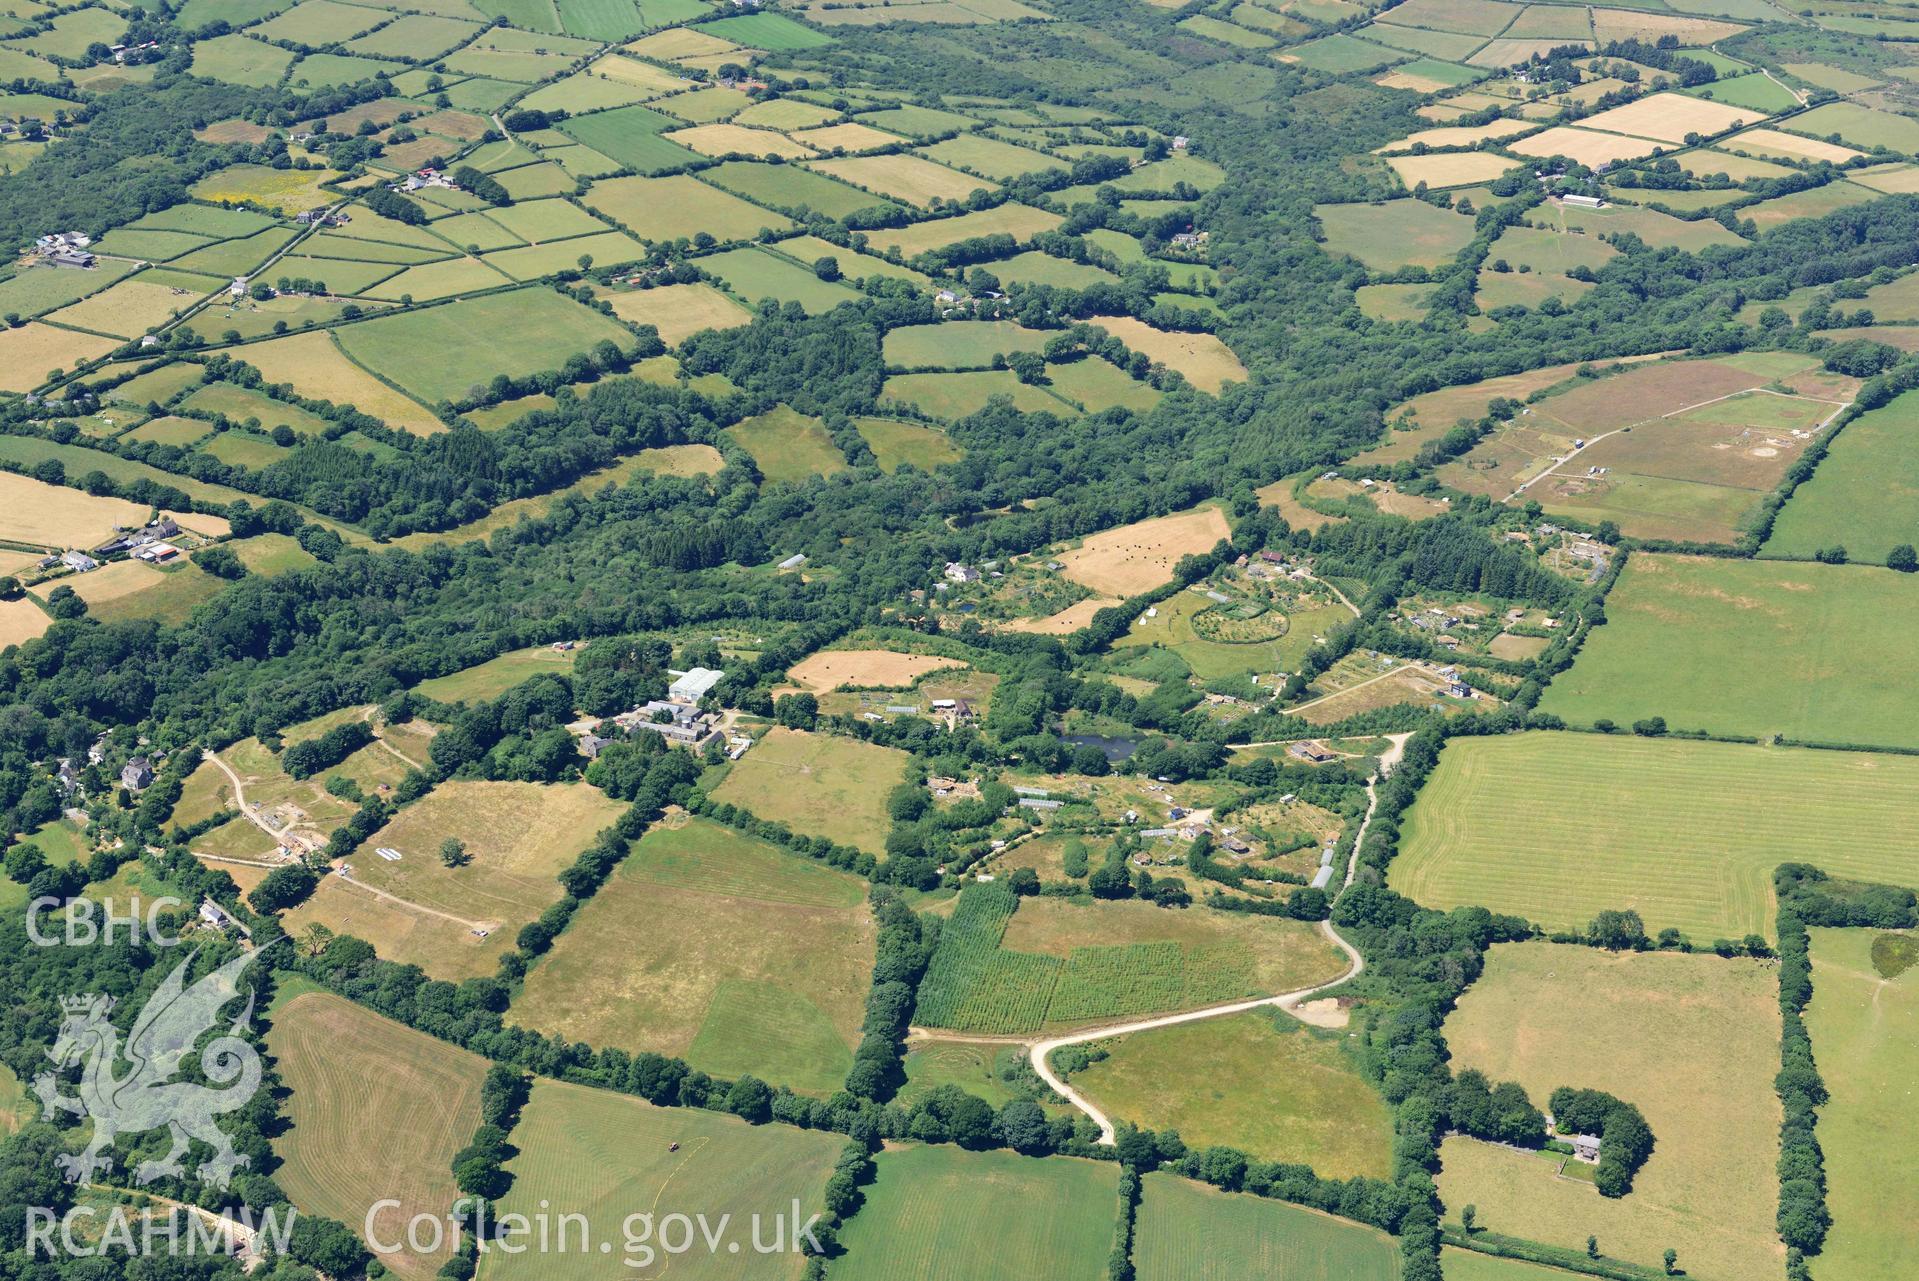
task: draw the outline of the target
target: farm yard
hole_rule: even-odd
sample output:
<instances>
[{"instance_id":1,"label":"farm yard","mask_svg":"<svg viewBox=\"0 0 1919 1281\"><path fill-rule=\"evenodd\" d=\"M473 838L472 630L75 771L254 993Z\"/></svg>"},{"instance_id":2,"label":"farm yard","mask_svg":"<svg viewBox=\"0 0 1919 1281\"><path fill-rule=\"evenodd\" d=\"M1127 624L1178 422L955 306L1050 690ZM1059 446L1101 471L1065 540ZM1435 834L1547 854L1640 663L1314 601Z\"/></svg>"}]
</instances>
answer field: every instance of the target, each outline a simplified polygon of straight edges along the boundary
<instances>
[{"instance_id":1,"label":"farm yard","mask_svg":"<svg viewBox=\"0 0 1919 1281\"><path fill-rule=\"evenodd\" d=\"M1535 1154L1456 1136L1443 1142L1439 1192L1451 1223L1470 1202L1484 1228L1577 1250L1595 1235L1609 1257L1656 1269L1663 1250L1676 1247L1691 1276L1728 1281L1773 1273L1783 1266L1784 1249L1773 1237L1779 1108L1774 1086L1780 1031L1776 977L1760 962L1703 955L1611 953L1579 946L1531 942L1494 946L1484 974L1464 993L1444 1029L1455 1063L1498 1081L1515 1080L1540 1102L1562 1084L1606 1091L1640 1109L1656 1140L1625 1198L1601 1198L1588 1183L1560 1178ZM1582 1046L1575 1060L1566 1054L1566 1035L1576 1034Z\"/></svg>"}]
</instances>

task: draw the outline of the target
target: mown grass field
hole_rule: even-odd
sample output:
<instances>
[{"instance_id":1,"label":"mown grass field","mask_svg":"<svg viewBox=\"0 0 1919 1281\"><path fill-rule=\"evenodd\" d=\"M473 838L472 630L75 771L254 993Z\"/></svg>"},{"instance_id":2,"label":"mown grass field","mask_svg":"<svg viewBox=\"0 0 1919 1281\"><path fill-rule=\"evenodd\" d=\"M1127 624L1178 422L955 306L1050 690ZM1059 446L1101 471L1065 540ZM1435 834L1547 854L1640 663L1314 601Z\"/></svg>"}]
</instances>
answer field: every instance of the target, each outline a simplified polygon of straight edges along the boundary
<instances>
[{"instance_id":1,"label":"mown grass field","mask_svg":"<svg viewBox=\"0 0 1919 1281\"><path fill-rule=\"evenodd\" d=\"M1254 1277L1271 1277L1294 1281L1392 1281L1398 1274L1398 1251L1392 1239L1382 1232L1287 1203L1248 1195L1228 1193L1162 1171L1145 1176L1135 1229L1134 1261L1140 1281L1234 1281Z\"/></svg>"},{"instance_id":2,"label":"mown grass field","mask_svg":"<svg viewBox=\"0 0 1919 1281\"><path fill-rule=\"evenodd\" d=\"M1779 734L1809 742L1919 747L1919 688L1911 681L1906 658L1919 616L1919 580L1878 568L1635 554L1606 602L1607 623L1592 632L1572 668L1553 679L1539 708L1579 725L1607 718L1623 726L1645 717L1662 716L1671 728L1756 736Z\"/></svg>"},{"instance_id":3,"label":"mown grass field","mask_svg":"<svg viewBox=\"0 0 1919 1281\"><path fill-rule=\"evenodd\" d=\"M1909 969L1886 979L1874 964L1873 950L1880 931L1815 929L1812 938L1813 997L1805 1015L1819 1069L1831 1097L1819 1112L1817 1135L1824 1152L1828 1203L1834 1222L1818 1264L1828 1275L1867 1281L1894 1281L1908 1275L1919 1252L1919 1225L1905 1209L1906 1193L1919 1179L1919 1116L1910 1082L1919 1057L1919 970Z\"/></svg>"},{"instance_id":4,"label":"mown grass field","mask_svg":"<svg viewBox=\"0 0 1919 1281\"><path fill-rule=\"evenodd\" d=\"M276 1005L266 1043L291 1094L284 1106L289 1125L273 1145L283 1163L273 1174L299 1211L339 1219L358 1231L376 1200L397 1199L402 1205L384 1210L376 1224L385 1240L403 1239L404 1222L415 1213L444 1217L458 1193L451 1170L451 1157L471 1140L480 1120L480 1087L486 1073L485 1059L386 1019L331 993L311 988ZM380 1256L389 1268L404 1278L430 1278L452 1253L450 1242L439 1251Z\"/></svg>"},{"instance_id":5,"label":"mown grass field","mask_svg":"<svg viewBox=\"0 0 1919 1281\"><path fill-rule=\"evenodd\" d=\"M1780 1030L1776 971L1760 961L1674 953L1610 953L1574 945L1533 942L1494 946L1482 976L1461 998L1444 1029L1456 1068L1476 1067L1495 1080L1517 1080L1539 1104L1561 1084L1605 1090L1641 1109L1656 1144L1625 1199L1603 1199L1589 1183L1558 1178L1552 1165L1529 1153L1455 1137L1444 1142L1439 1183L1448 1222L1457 1223L1462 1206L1476 1204L1479 1223L1493 1231L1580 1250L1596 1234L1604 1254L1657 1270L1663 1250L1674 1247L1687 1274L1705 1281L1737 1281L1779 1273L1785 1256L1774 1226L1780 1108L1774 1088Z\"/></svg>"},{"instance_id":6,"label":"mown grass field","mask_svg":"<svg viewBox=\"0 0 1919 1281\"><path fill-rule=\"evenodd\" d=\"M91 496L79 490L53 485L12 473L0 473L0 540L52 548L91 547L111 537L114 526L143 522L150 509L144 505L116 498Z\"/></svg>"},{"instance_id":7,"label":"mown grass field","mask_svg":"<svg viewBox=\"0 0 1919 1281\"><path fill-rule=\"evenodd\" d=\"M801 1222L821 1208L826 1180L845 1141L842 1136L779 1125L753 1126L731 1116L701 1110L655 1107L631 1096L543 1079L536 1084L512 1140L521 1153L506 1164L515 1184L497 1206L501 1214L583 1214L593 1236L590 1249L579 1248L577 1228L567 1249L529 1250L515 1257L496 1250L483 1257L480 1281L603 1281L610 1276L652 1277L684 1275L717 1281L795 1281L805 1265L801 1254L762 1255L753 1251L750 1221L759 1216L764 1246L774 1244L774 1219L791 1219L793 1200L799 1200ZM726 1239L740 1243L739 1253L708 1253L696 1237L697 1254L665 1255L657 1239L627 1241L622 1226L635 1214L651 1214L656 1223L669 1214L704 1214L710 1226L731 1215ZM600 1240L612 1244L608 1255L597 1251Z\"/></svg>"},{"instance_id":8,"label":"mown grass field","mask_svg":"<svg viewBox=\"0 0 1919 1281\"><path fill-rule=\"evenodd\" d=\"M1321 205L1314 212L1324 233L1323 243L1328 252L1347 255L1374 269L1390 269L1408 265L1435 267L1451 260L1474 236L1473 220L1417 200L1403 199L1374 204Z\"/></svg>"},{"instance_id":9,"label":"mown grass field","mask_svg":"<svg viewBox=\"0 0 1919 1281\"><path fill-rule=\"evenodd\" d=\"M1108 1057L1073 1076L1072 1084L1109 1115L1155 1131L1177 1130L1190 1147L1228 1145L1259 1159L1307 1164L1324 1178L1391 1177L1392 1121L1383 1096L1359 1074L1341 1047L1344 1032L1317 1032L1282 1011L1262 1009L1142 1032L1106 1043Z\"/></svg>"},{"instance_id":10,"label":"mown grass field","mask_svg":"<svg viewBox=\"0 0 1919 1281\"><path fill-rule=\"evenodd\" d=\"M1059 899L1017 900L1001 885L976 885L961 895L921 984L916 1019L925 1025L986 1034L1017 1034L1209 1005L1257 995L1274 995L1337 976L1344 959L1309 927L1283 919L1199 910L1169 912L1138 902L1081 904Z\"/></svg>"},{"instance_id":11,"label":"mown grass field","mask_svg":"<svg viewBox=\"0 0 1919 1281\"><path fill-rule=\"evenodd\" d=\"M1845 425L1810 479L1799 486L1778 514L1761 555L1803 559L1826 547L1844 546L1850 560L1883 563L1892 546L1919 543L1919 459L1910 446L1914 428L1919 425L1919 393L1907 393Z\"/></svg>"},{"instance_id":12,"label":"mown grass field","mask_svg":"<svg viewBox=\"0 0 1919 1281\"><path fill-rule=\"evenodd\" d=\"M1314 643L1314 638L1354 618L1351 612L1336 603L1289 613L1287 633L1273 641L1246 643L1223 643L1200 636L1193 628L1192 617L1215 604L1204 595L1184 592L1158 605L1156 617L1136 622L1127 634L1114 643L1116 648L1163 646L1180 657L1201 679L1273 671L1291 671Z\"/></svg>"},{"instance_id":13,"label":"mown grass field","mask_svg":"<svg viewBox=\"0 0 1919 1281\"><path fill-rule=\"evenodd\" d=\"M1094 1281L1105 1276L1117 1212L1117 1165L1058 1157L1038 1160L1001 1151L974 1153L943 1145L893 1148L876 1156L877 1178L866 1190L866 1203L839 1233L847 1254L833 1262L834 1281L1001 1281L1009 1277L1044 1277L1054 1281Z\"/></svg>"},{"instance_id":14,"label":"mown grass field","mask_svg":"<svg viewBox=\"0 0 1919 1281\"><path fill-rule=\"evenodd\" d=\"M856 429L872 450L881 469L890 473L907 464L929 471L944 464L960 461L965 452L946 433L935 427L879 417L862 417L855 420Z\"/></svg>"},{"instance_id":15,"label":"mown grass field","mask_svg":"<svg viewBox=\"0 0 1919 1281\"><path fill-rule=\"evenodd\" d=\"M578 650L556 651L550 646L541 645L508 652L482 663L445 676L429 679L415 686L415 691L428 698L442 702L478 702L492 699L535 675L549 672L563 675L571 672L578 655Z\"/></svg>"},{"instance_id":16,"label":"mown grass field","mask_svg":"<svg viewBox=\"0 0 1919 1281\"><path fill-rule=\"evenodd\" d=\"M774 727L737 762L712 796L808 835L822 835L878 855L883 853L885 837L891 826L885 806L887 792L903 779L907 756L904 752L842 737Z\"/></svg>"},{"instance_id":17,"label":"mown grass field","mask_svg":"<svg viewBox=\"0 0 1919 1281\"><path fill-rule=\"evenodd\" d=\"M1772 870L1783 861L1809 861L1840 875L1875 881L1910 881L1912 862L1902 835L1919 817L1919 760L1899 755L1859 754L1618 736L1534 732L1452 741L1403 824L1401 852L1388 873L1391 887L1431 907L1477 904L1522 915L1551 929L1583 928L1600 909L1633 908L1651 930L1678 927L1697 943L1773 932Z\"/></svg>"},{"instance_id":18,"label":"mown grass field","mask_svg":"<svg viewBox=\"0 0 1919 1281\"><path fill-rule=\"evenodd\" d=\"M859 880L708 820L694 818L677 827L656 826L642 839L527 978L513 1020L572 1041L681 1056L699 1069L731 1079L745 1073L824 1097L839 1088L851 1063L872 969L875 931Z\"/></svg>"}]
</instances>

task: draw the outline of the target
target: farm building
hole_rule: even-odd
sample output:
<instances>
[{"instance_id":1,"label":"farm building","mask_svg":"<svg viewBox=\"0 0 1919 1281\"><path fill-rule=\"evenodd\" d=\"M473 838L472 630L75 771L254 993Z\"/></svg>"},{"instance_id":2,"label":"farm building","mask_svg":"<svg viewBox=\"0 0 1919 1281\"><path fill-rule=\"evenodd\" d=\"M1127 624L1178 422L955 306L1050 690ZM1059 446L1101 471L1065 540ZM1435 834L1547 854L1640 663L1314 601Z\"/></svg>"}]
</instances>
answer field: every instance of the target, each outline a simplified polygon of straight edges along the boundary
<instances>
[{"instance_id":1,"label":"farm building","mask_svg":"<svg viewBox=\"0 0 1919 1281\"><path fill-rule=\"evenodd\" d=\"M123 784L129 791L138 791L150 786L154 779L154 772L150 761L144 757L135 757L127 762L120 775Z\"/></svg>"},{"instance_id":2,"label":"farm building","mask_svg":"<svg viewBox=\"0 0 1919 1281\"><path fill-rule=\"evenodd\" d=\"M721 670L695 667L678 674L668 688L668 699L671 703L691 705L699 702L726 674Z\"/></svg>"}]
</instances>

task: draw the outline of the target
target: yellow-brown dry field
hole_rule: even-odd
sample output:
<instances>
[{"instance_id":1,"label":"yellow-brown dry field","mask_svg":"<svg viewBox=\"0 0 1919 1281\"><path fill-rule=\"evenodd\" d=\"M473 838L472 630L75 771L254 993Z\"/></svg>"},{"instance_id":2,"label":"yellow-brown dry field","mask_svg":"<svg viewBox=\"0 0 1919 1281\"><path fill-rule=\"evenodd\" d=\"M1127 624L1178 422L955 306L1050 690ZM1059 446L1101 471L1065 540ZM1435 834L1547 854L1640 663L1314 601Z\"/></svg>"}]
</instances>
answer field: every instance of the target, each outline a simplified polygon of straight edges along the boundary
<instances>
[{"instance_id":1,"label":"yellow-brown dry field","mask_svg":"<svg viewBox=\"0 0 1919 1281\"><path fill-rule=\"evenodd\" d=\"M1677 36L1681 45L1704 46L1747 29L1739 24L1692 17L1617 9L1597 9L1592 12L1596 39L1602 44L1634 38L1651 43L1668 34Z\"/></svg>"},{"instance_id":2,"label":"yellow-brown dry field","mask_svg":"<svg viewBox=\"0 0 1919 1281\"><path fill-rule=\"evenodd\" d=\"M1208 551L1220 540L1230 538L1230 527L1218 507L1207 507L1146 520L1089 536L1075 549L1058 553L1065 577L1105 596L1125 598L1140 594L1171 581L1173 567L1182 557Z\"/></svg>"},{"instance_id":3,"label":"yellow-brown dry field","mask_svg":"<svg viewBox=\"0 0 1919 1281\"><path fill-rule=\"evenodd\" d=\"M1745 124L1750 124L1768 118L1765 112L1672 92L1654 94L1586 118L1582 123L1586 128L1676 143L1682 141L1688 134L1715 135Z\"/></svg>"},{"instance_id":4,"label":"yellow-brown dry field","mask_svg":"<svg viewBox=\"0 0 1919 1281\"><path fill-rule=\"evenodd\" d=\"M1494 946L1480 979L1461 997L1444 1030L1457 1068L1478 1068L1493 1080L1517 1080L1539 1105L1560 1085L1605 1090L1641 1109L1656 1145L1625 1198L1604 1199L1587 1183L1563 1179L1537 1155L1460 1138L1446 1140L1439 1184L1450 1222L1471 1202L1485 1228L1579 1250L1595 1234L1605 1254L1653 1269L1666 1248L1676 1248L1687 1275L1706 1281L1735 1281L1779 1273L1785 1255L1774 1226L1780 1105L1774 1087L1780 1031L1776 972L1757 961L1678 953L1612 953L1571 945L1528 942Z\"/></svg>"},{"instance_id":5,"label":"yellow-brown dry field","mask_svg":"<svg viewBox=\"0 0 1919 1281\"><path fill-rule=\"evenodd\" d=\"M1479 151L1469 151L1421 155L1396 155L1387 157L1386 162L1410 191L1423 183L1430 188L1444 188L1488 182L1514 167L1518 162L1494 153Z\"/></svg>"},{"instance_id":6,"label":"yellow-brown dry field","mask_svg":"<svg viewBox=\"0 0 1919 1281\"><path fill-rule=\"evenodd\" d=\"M129 526L144 524L150 508L117 498L95 497L78 490L52 485L12 473L0 473L0 539L42 547L66 549L96 546L110 538L116 525Z\"/></svg>"},{"instance_id":7,"label":"yellow-brown dry field","mask_svg":"<svg viewBox=\"0 0 1919 1281\"><path fill-rule=\"evenodd\" d=\"M1034 634L1061 636L1070 634L1088 626L1099 610L1118 603L1115 598L1096 596L1078 602L1050 616L1018 619L996 625L1000 630Z\"/></svg>"},{"instance_id":8,"label":"yellow-brown dry field","mask_svg":"<svg viewBox=\"0 0 1919 1281\"><path fill-rule=\"evenodd\" d=\"M390 424L420 434L430 434L446 428L427 408L386 385L347 358L327 332L315 331L248 345L238 350L238 358L258 369L269 383L290 383L300 395L349 404Z\"/></svg>"},{"instance_id":9,"label":"yellow-brown dry field","mask_svg":"<svg viewBox=\"0 0 1919 1281\"><path fill-rule=\"evenodd\" d=\"M1644 157L1667 145L1655 140L1630 137L1567 126L1558 126L1508 144L1509 149L1523 155L1541 157L1562 155L1591 167Z\"/></svg>"},{"instance_id":10,"label":"yellow-brown dry field","mask_svg":"<svg viewBox=\"0 0 1919 1281\"><path fill-rule=\"evenodd\" d=\"M1407 151L1420 144L1433 148L1471 147L1487 141L1508 138L1526 132L1534 127L1530 122L1502 119L1485 125L1465 126L1442 126L1418 131L1376 150L1376 154L1389 154Z\"/></svg>"},{"instance_id":11,"label":"yellow-brown dry field","mask_svg":"<svg viewBox=\"0 0 1919 1281\"><path fill-rule=\"evenodd\" d=\"M899 688L909 686L923 675L948 668L962 668L967 665L958 659L874 649L824 651L811 655L789 669L788 679L803 690L821 693L843 688Z\"/></svg>"},{"instance_id":12,"label":"yellow-brown dry field","mask_svg":"<svg viewBox=\"0 0 1919 1281\"><path fill-rule=\"evenodd\" d=\"M52 620L34 601L24 597L10 601L0 601L0 649L24 643L41 635L51 626Z\"/></svg>"},{"instance_id":13,"label":"yellow-brown dry field","mask_svg":"<svg viewBox=\"0 0 1919 1281\"><path fill-rule=\"evenodd\" d=\"M709 124L670 132L661 136L671 141L707 156L720 157L735 154L758 156L778 156L785 159L808 159L816 154L811 148L775 131L728 124Z\"/></svg>"},{"instance_id":14,"label":"yellow-brown dry field","mask_svg":"<svg viewBox=\"0 0 1919 1281\"><path fill-rule=\"evenodd\" d=\"M1099 326L1130 348L1147 356L1149 360L1180 372L1197 389L1215 394L1228 382L1245 381L1247 371L1229 347L1214 335L1159 330L1133 317L1095 316L1088 323Z\"/></svg>"},{"instance_id":15,"label":"yellow-brown dry field","mask_svg":"<svg viewBox=\"0 0 1919 1281\"><path fill-rule=\"evenodd\" d=\"M1734 152L1747 152L1762 156L1782 156L1793 159L1828 162L1842 164L1865 153L1833 143L1801 137L1770 128L1756 128L1748 130L1718 144L1721 149Z\"/></svg>"},{"instance_id":16,"label":"yellow-brown dry field","mask_svg":"<svg viewBox=\"0 0 1919 1281\"><path fill-rule=\"evenodd\" d=\"M100 356L120 345L119 340L57 328L37 321L16 328L0 330L0 391L29 392L41 384L53 369L72 369L78 362Z\"/></svg>"},{"instance_id":17,"label":"yellow-brown dry field","mask_svg":"<svg viewBox=\"0 0 1919 1281\"><path fill-rule=\"evenodd\" d=\"M840 150L852 153L870 150L895 143L906 141L898 136L857 122L845 122L810 129L789 131L788 137L821 153Z\"/></svg>"},{"instance_id":18,"label":"yellow-brown dry field","mask_svg":"<svg viewBox=\"0 0 1919 1281\"><path fill-rule=\"evenodd\" d=\"M52 313L49 320L83 329L130 339L166 322L200 301L201 295L191 291L179 295L170 287L134 278L117 283L104 291Z\"/></svg>"},{"instance_id":19,"label":"yellow-brown dry field","mask_svg":"<svg viewBox=\"0 0 1919 1281\"><path fill-rule=\"evenodd\" d=\"M963 200L977 189L998 191L998 184L957 171L913 155L895 154L819 161L808 167L857 186L927 208L934 199Z\"/></svg>"},{"instance_id":20,"label":"yellow-brown dry field","mask_svg":"<svg viewBox=\"0 0 1919 1281\"><path fill-rule=\"evenodd\" d=\"M69 586L91 606L130 595L158 585L167 575L143 561L124 560L108 564L88 573L67 576L34 589L43 597L59 586Z\"/></svg>"},{"instance_id":21,"label":"yellow-brown dry field","mask_svg":"<svg viewBox=\"0 0 1919 1281\"><path fill-rule=\"evenodd\" d=\"M605 293L599 296L612 307L616 315L630 323L654 325L664 343L675 347L696 332L737 327L751 322L752 313L721 291L706 283L662 285L652 289Z\"/></svg>"}]
</instances>

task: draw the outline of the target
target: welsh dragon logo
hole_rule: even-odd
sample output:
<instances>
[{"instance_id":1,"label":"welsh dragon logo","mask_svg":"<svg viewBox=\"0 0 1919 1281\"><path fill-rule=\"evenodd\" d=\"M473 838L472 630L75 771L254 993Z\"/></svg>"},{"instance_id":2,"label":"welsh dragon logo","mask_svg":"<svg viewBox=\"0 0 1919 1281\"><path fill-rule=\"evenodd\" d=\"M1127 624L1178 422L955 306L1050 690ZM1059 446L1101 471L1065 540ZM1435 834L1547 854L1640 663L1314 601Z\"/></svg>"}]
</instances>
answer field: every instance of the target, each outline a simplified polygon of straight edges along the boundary
<instances>
[{"instance_id":1,"label":"welsh dragon logo","mask_svg":"<svg viewBox=\"0 0 1919 1281\"><path fill-rule=\"evenodd\" d=\"M93 994L63 999L64 1020L49 1056L56 1068L35 1078L34 1089L43 1105L92 1120L91 1142L81 1153L58 1158L68 1182L86 1182L113 1163L106 1151L119 1135L169 1129L172 1146L163 1159L143 1161L134 1172L138 1185L185 1173L182 1159L192 1138L211 1146L214 1155L199 1166L199 1178L222 1189L250 1158L234 1151L230 1138L214 1124L215 1116L241 1108L253 1097L263 1076L259 1054L241 1035L251 1018L251 998L227 1030L198 1051L201 1070L213 1086L175 1079L200 1039L216 1025L221 1010L238 997L237 977L259 954L245 951L188 987L184 978L195 957L188 957L171 973L141 1009L123 1047L109 1016L115 1004L111 997ZM60 1077L77 1064L80 1068L77 1097L59 1094ZM115 1075L122 1062L129 1070Z\"/></svg>"}]
</instances>

